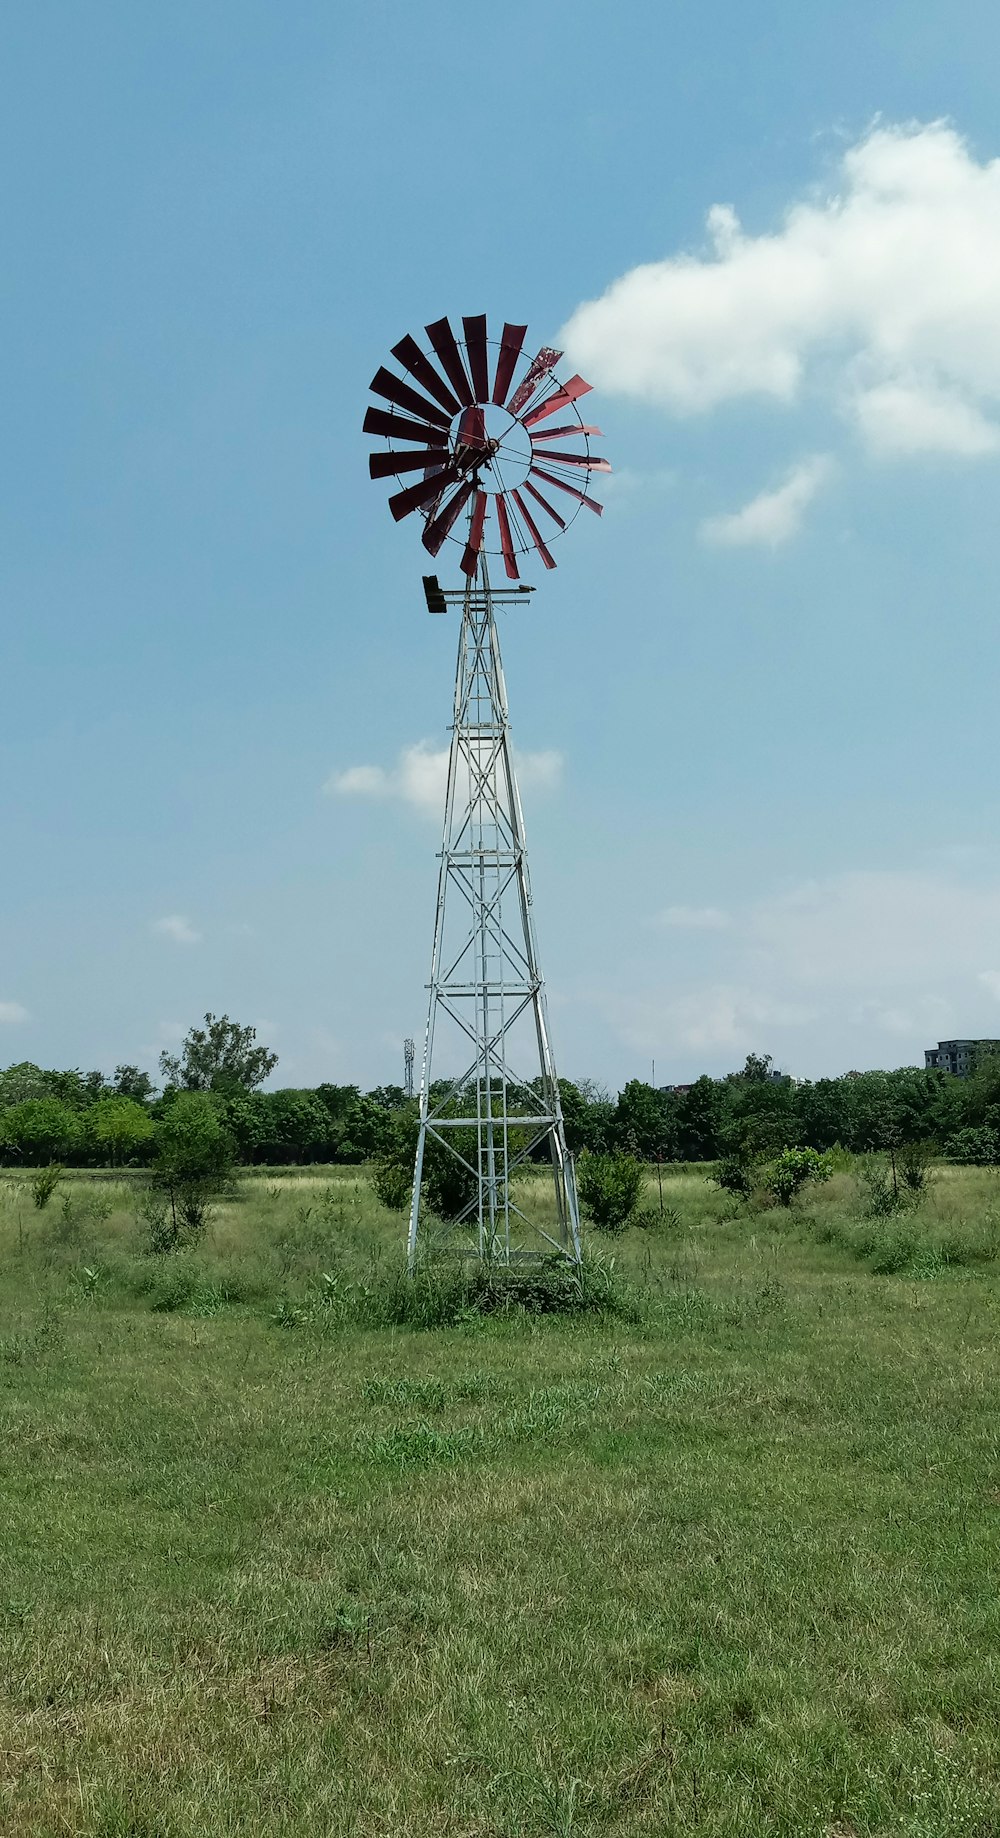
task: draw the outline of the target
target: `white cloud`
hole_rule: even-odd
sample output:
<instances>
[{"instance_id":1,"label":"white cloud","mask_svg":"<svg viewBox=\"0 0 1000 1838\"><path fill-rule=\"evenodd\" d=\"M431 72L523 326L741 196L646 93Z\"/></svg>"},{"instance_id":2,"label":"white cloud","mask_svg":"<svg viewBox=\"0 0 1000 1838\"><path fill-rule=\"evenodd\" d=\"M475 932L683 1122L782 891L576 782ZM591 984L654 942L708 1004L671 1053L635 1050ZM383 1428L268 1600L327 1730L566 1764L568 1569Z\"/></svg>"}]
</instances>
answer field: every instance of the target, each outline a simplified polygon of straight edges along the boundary
<instances>
[{"instance_id":1,"label":"white cloud","mask_svg":"<svg viewBox=\"0 0 1000 1838\"><path fill-rule=\"evenodd\" d=\"M324 787L325 792L332 794L382 796L389 795L391 789L390 776L382 767L360 765L331 776Z\"/></svg>"},{"instance_id":2,"label":"white cloud","mask_svg":"<svg viewBox=\"0 0 1000 1838\"><path fill-rule=\"evenodd\" d=\"M1000 446L1000 429L984 417L978 409L957 394L913 379L882 383L857 393L851 408L870 450L879 457L890 458L927 453L947 453L972 458L992 453Z\"/></svg>"},{"instance_id":3,"label":"white cloud","mask_svg":"<svg viewBox=\"0 0 1000 1838\"><path fill-rule=\"evenodd\" d=\"M389 769L373 765L360 765L332 774L322 789L329 795L399 799L423 815L442 819L447 782L448 748L435 749L428 742L419 742L402 750L395 766ZM562 755L553 749L515 754L515 768L521 789L551 789L560 782L563 764Z\"/></svg>"},{"instance_id":4,"label":"white cloud","mask_svg":"<svg viewBox=\"0 0 1000 1838\"><path fill-rule=\"evenodd\" d=\"M702 522L699 533L704 541L717 546L756 545L775 548L789 540L799 529L804 513L832 471L832 464L828 456L816 455L794 467L780 486L760 494L736 512L712 516Z\"/></svg>"},{"instance_id":5,"label":"white cloud","mask_svg":"<svg viewBox=\"0 0 1000 1838\"><path fill-rule=\"evenodd\" d=\"M646 1057L681 1047L687 1051L741 1058L752 1048L764 1044L777 1029L800 1028L818 1019L816 1008L730 983L704 984L682 991L644 991L641 997L613 998L600 1001L616 1029L633 1051Z\"/></svg>"},{"instance_id":6,"label":"white cloud","mask_svg":"<svg viewBox=\"0 0 1000 1838\"><path fill-rule=\"evenodd\" d=\"M659 922L667 926L700 930L719 930L727 928L731 923L729 915L721 909L709 906L697 907L681 905L672 905L663 910L658 916Z\"/></svg>"},{"instance_id":7,"label":"white cloud","mask_svg":"<svg viewBox=\"0 0 1000 1838\"><path fill-rule=\"evenodd\" d=\"M923 870L852 870L807 883L755 904L746 916L746 933L756 950L787 978L804 986L850 988L872 986L879 995L908 985L920 987L959 975L975 980L993 956L1000 925L1000 884L967 882L954 875Z\"/></svg>"},{"instance_id":8,"label":"white cloud","mask_svg":"<svg viewBox=\"0 0 1000 1838\"><path fill-rule=\"evenodd\" d=\"M177 944L192 945L201 941L201 935L183 915L174 914L163 917L153 922L151 928L156 935L166 938Z\"/></svg>"},{"instance_id":9,"label":"white cloud","mask_svg":"<svg viewBox=\"0 0 1000 1838\"><path fill-rule=\"evenodd\" d=\"M750 1050L771 1052L778 1064L812 1077L860 1065L923 1064L923 1050L942 1037L1000 1033L991 1020L1000 998L997 940L1000 935L1000 859L995 855L959 862L936 855L920 867L847 869L733 904L730 909L673 907L659 914L659 924L673 929L631 966L623 965L609 984L590 989L588 996L632 1054L655 1058L665 1077L688 1078L707 1066L729 1070Z\"/></svg>"},{"instance_id":10,"label":"white cloud","mask_svg":"<svg viewBox=\"0 0 1000 1838\"><path fill-rule=\"evenodd\" d=\"M14 1024L26 1022L30 1019L28 1010L19 1003L12 1001L0 1001L0 1024Z\"/></svg>"},{"instance_id":11,"label":"white cloud","mask_svg":"<svg viewBox=\"0 0 1000 1838\"><path fill-rule=\"evenodd\" d=\"M831 194L790 204L780 229L760 235L745 234L731 205L717 205L708 213L709 254L677 254L633 269L612 284L601 298L578 307L560 337L572 359L599 387L660 404L675 414L699 414L735 398L757 395L788 405L810 392L824 396L849 416L873 452L882 456L922 453L975 457L996 450L1000 431L989 417L1000 405L1000 159L980 163L954 128L941 122L878 127L844 153Z\"/></svg>"}]
</instances>

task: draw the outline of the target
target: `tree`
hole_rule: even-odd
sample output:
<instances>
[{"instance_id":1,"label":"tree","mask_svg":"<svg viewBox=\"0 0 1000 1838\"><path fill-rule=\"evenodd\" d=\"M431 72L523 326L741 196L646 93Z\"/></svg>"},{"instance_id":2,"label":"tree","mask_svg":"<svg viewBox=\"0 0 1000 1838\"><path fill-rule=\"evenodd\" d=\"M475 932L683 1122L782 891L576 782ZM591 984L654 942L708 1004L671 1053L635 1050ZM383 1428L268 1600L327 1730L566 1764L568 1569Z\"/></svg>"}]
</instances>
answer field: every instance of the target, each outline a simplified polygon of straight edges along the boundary
<instances>
[{"instance_id":1,"label":"tree","mask_svg":"<svg viewBox=\"0 0 1000 1838\"><path fill-rule=\"evenodd\" d=\"M235 1148L220 1114L218 1103L205 1092L188 1091L176 1093L156 1128L156 1153L153 1171L153 1186L166 1196L170 1211L169 1225L157 1235L158 1248L169 1249L177 1243L183 1230L199 1232L204 1224L208 1202L231 1178Z\"/></svg>"},{"instance_id":2,"label":"tree","mask_svg":"<svg viewBox=\"0 0 1000 1838\"><path fill-rule=\"evenodd\" d=\"M798 1127L794 1107L794 1088L789 1080L778 1082L767 1079L740 1079L728 1081L724 1088L724 1110L719 1135L721 1148L726 1155L752 1159L764 1156L769 1157L797 1143Z\"/></svg>"},{"instance_id":3,"label":"tree","mask_svg":"<svg viewBox=\"0 0 1000 1838\"><path fill-rule=\"evenodd\" d=\"M642 1081L630 1080L619 1096L615 1114L615 1134L621 1149L646 1161L671 1160L675 1157L677 1141L677 1101L673 1093L661 1091Z\"/></svg>"},{"instance_id":4,"label":"tree","mask_svg":"<svg viewBox=\"0 0 1000 1838\"><path fill-rule=\"evenodd\" d=\"M30 1100L43 1098L50 1095L45 1073L33 1062L19 1062L5 1069L0 1075L0 1112Z\"/></svg>"},{"instance_id":5,"label":"tree","mask_svg":"<svg viewBox=\"0 0 1000 1838\"><path fill-rule=\"evenodd\" d=\"M149 1075L134 1065L116 1065L113 1085L113 1089L118 1096L132 1099L141 1104L146 1103L153 1095L155 1087Z\"/></svg>"},{"instance_id":6,"label":"tree","mask_svg":"<svg viewBox=\"0 0 1000 1838\"><path fill-rule=\"evenodd\" d=\"M750 1052L747 1056L745 1064L739 1077L748 1082L760 1083L770 1079L773 1064L771 1055L763 1055Z\"/></svg>"},{"instance_id":7,"label":"tree","mask_svg":"<svg viewBox=\"0 0 1000 1838\"><path fill-rule=\"evenodd\" d=\"M141 1105L128 1097L114 1096L105 1098L96 1103L88 1115L88 1125L96 1144L105 1150L113 1166L120 1166L139 1151L141 1147L153 1138L155 1124Z\"/></svg>"},{"instance_id":8,"label":"tree","mask_svg":"<svg viewBox=\"0 0 1000 1838\"><path fill-rule=\"evenodd\" d=\"M706 1075L701 1075L687 1092L679 1094L677 1110L678 1136L678 1153L682 1160L714 1160L719 1152L719 1136L723 1087Z\"/></svg>"},{"instance_id":9,"label":"tree","mask_svg":"<svg viewBox=\"0 0 1000 1838\"><path fill-rule=\"evenodd\" d=\"M257 1146L258 1156L263 1160L277 1163L306 1162L329 1157L331 1153L332 1124L329 1112L314 1091L285 1089L274 1092L256 1094L252 1100L239 1100L244 1104L251 1103L260 1120L261 1133Z\"/></svg>"},{"instance_id":10,"label":"tree","mask_svg":"<svg viewBox=\"0 0 1000 1838\"><path fill-rule=\"evenodd\" d=\"M42 1073L48 1095L55 1097L74 1110L86 1110L107 1092L107 1085L103 1074L98 1069L83 1074L77 1067L66 1070L47 1070Z\"/></svg>"},{"instance_id":11,"label":"tree","mask_svg":"<svg viewBox=\"0 0 1000 1838\"><path fill-rule=\"evenodd\" d=\"M256 1031L252 1026L241 1026L225 1015L217 1018L206 1012L204 1028L193 1028L185 1039L179 1056L163 1052L160 1056L160 1070L165 1080L173 1086L189 1091L252 1091L266 1079L278 1063L278 1056L264 1047L255 1045Z\"/></svg>"},{"instance_id":12,"label":"tree","mask_svg":"<svg viewBox=\"0 0 1000 1838\"><path fill-rule=\"evenodd\" d=\"M5 1110L0 1121L4 1141L20 1159L29 1164L45 1163L61 1159L70 1151L78 1139L80 1127L75 1113L56 1097L30 1098Z\"/></svg>"}]
</instances>

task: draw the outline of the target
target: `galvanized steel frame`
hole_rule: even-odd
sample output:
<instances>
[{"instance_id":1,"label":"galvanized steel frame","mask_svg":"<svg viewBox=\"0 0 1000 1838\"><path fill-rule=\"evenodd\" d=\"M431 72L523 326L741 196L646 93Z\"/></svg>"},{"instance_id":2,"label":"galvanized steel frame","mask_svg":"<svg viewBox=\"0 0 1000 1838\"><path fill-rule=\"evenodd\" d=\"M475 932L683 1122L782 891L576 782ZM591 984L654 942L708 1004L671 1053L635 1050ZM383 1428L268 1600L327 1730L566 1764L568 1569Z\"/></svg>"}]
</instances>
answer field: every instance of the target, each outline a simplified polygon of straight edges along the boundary
<instances>
[{"instance_id":1,"label":"galvanized steel frame","mask_svg":"<svg viewBox=\"0 0 1000 1838\"><path fill-rule=\"evenodd\" d=\"M475 1196L447 1231L473 1227L464 1247L483 1260L506 1264L559 1252L575 1264L580 1262L579 1211L573 1162L567 1144L536 943L521 804L512 755L506 690L494 606L518 601L526 589L492 591L484 555L463 591L444 593L445 602L462 607L426 1029L419 1093L419 1122L408 1240L411 1273L429 1233L422 1214L421 1191L426 1144L431 1137L475 1176ZM511 1192L511 1179L543 1142L548 1144L555 1199L555 1234L533 1219ZM430 1095L435 1039L442 1016L469 1042L470 1059L433 1102ZM509 1064L510 1036L518 1021L529 1015L538 1063L530 1078ZM459 899L469 907L469 917L454 935L447 920ZM460 1131L475 1132L474 1161L458 1147Z\"/></svg>"}]
</instances>

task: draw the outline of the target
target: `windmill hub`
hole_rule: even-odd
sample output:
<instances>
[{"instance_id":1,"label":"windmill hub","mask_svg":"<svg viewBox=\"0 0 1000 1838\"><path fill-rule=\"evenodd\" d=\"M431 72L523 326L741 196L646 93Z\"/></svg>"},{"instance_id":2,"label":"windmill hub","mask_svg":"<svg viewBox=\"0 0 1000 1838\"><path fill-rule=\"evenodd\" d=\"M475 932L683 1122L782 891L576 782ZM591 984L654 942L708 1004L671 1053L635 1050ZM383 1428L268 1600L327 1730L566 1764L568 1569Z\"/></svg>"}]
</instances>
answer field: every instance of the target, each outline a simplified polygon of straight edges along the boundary
<instances>
[{"instance_id":1,"label":"windmill hub","mask_svg":"<svg viewBox=\"0 0 1000 1838\"><path fill-rule=\"evenodd\" d=\"M449 431L449 446L454 459L470 472L475 469L479 487L494 497L524 487L532 468L533 454L530 436L518 419L503 408L491 403L461 410L453 419Z\"/></svg>"}]
</instances>

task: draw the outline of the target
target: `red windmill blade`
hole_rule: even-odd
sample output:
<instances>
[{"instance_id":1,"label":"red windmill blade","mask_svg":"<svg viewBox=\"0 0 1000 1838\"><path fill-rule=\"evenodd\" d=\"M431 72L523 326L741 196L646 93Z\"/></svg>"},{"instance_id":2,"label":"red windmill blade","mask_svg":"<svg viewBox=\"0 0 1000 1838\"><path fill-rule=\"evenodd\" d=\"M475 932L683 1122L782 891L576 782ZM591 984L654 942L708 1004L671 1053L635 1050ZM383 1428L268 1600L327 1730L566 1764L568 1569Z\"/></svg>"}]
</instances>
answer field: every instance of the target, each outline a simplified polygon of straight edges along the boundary
<instances>
[{"instance_id":1,"label":"red windmill blade","mask_svg":"<svg viewBox=\"0 0 1000 1838\"><path fill-rule=\"evenodd\" d=\"M548 544L568 527L582 505L599 513L603 507L586 490L593 472L610 471L609 463L592 452L590 443L601 431L584 423L575 404L591 387L576 374L563 383L555 372L562 353L543 345L514 385L523 358L527 327L507 322L498 341L489 339L487 316L463 316L461 339L445 317L426 325L427 350L408 333L391 350L405 376L380 367L370 387L389 407L371 406L365 415L364 432L384 438L385 445L371 454L368 468L375 479L424 475L391 494L388 507L397 522L415 510L424 517L423 546L435 556L449 538L463 544L460 568L470 578L477 576L487 554L500 553L508 579L519 580L518 556L534 551L547 569L555 566ZM554 487L573 501L564 517L542 487ZM486 547L492 509L500 550ZM545 426L559 409L576 418ZM539 512L552 528L539 526ZM464 528L456 528L464 511Z\"/></svg>"}]
</instances>

